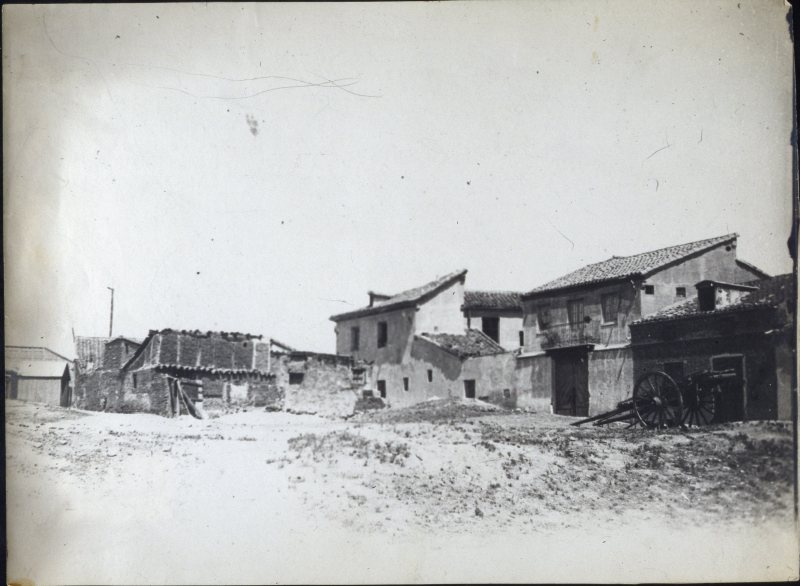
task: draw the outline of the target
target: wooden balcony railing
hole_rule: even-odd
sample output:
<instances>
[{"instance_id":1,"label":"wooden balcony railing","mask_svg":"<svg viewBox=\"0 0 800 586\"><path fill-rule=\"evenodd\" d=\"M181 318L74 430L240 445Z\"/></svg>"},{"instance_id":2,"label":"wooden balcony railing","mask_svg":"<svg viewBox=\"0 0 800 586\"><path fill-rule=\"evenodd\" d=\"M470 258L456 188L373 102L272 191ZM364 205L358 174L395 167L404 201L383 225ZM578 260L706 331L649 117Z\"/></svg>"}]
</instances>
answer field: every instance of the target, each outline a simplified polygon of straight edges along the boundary
<instances>
[{"instance_id":1,"label":"wooden balcony railing","mask_svg":"<svg viewBox=\"0 0 800 586\"><path fill-rule=\"evenodd\" d=\"M594 345L600 343L600 325L598 320L593 320L587 323L571 324L554 324L542 331L541 348L544 350L579 346Z\"/></svg>"}]
</instances>

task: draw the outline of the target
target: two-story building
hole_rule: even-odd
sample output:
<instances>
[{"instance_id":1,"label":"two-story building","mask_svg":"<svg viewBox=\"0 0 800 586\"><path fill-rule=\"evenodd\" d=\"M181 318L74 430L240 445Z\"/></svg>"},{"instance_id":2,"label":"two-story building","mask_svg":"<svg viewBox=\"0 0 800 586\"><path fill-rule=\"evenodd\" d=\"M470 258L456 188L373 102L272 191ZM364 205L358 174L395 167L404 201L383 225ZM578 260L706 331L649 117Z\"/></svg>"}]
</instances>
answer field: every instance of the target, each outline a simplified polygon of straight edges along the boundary
<instances>
[{"instance_id":1,"label":"two-story building","mask_svg":"<svg viewBox=\"0 0 800 586\"><path fill-rule=\"evenodd\" d=\"M610 409L630 395L634 382L634 371L630 345L629 323L655 313L669 305L687 298L696 283L705 279L736 283L762 278L766 273L736 258L737 234L718 237L629 256L614 256L607 260L588 265L535 288L521 296L525 347L518 359L518 370L529 370L533 400L541 402L549 398L554 413L578 416L594 414Z\"/></svg>"},{"instance_id":2,"label":"two-story building","mask_svg":"<svg viewBox=\"0 0 800 586\"><path fill-rule=\"evenodd\" d=\"M491 294L482 291L480 307L471 304L477 298L464 291L467 270L460 270L438 278L424 285L393 295L369 292L369 305L360 309L332 316L331 320L336 323L336 352L368 365L367 386L393 406L413 404L430 398L450 396L481 399L514 406L519 389L515 383L516 362L514 354L497 341L506 341L503 332L516 328L516 346L509 340L508 345L518 348L520 315L505 317L509 312L507 298L489 308L486 300ZM468 327L482 318L518 319L516 326L500 326L486 331L489 319L478 328Z\"/></svg>"},{"instance_id":3,"label":"two-story building","mask_svg":"<svg viewBox=\"0 0 800 586\"><path fill-rule=\"evenodd\" d=\"M520 299L520 293L509 291L488 291L466 290L464 294L464 302L462 306L462 311L465 318L467 328L480 330L503 348L510 351L524 347L524 334L522 326L522 307Z\"/></svg>"}]
</instances>

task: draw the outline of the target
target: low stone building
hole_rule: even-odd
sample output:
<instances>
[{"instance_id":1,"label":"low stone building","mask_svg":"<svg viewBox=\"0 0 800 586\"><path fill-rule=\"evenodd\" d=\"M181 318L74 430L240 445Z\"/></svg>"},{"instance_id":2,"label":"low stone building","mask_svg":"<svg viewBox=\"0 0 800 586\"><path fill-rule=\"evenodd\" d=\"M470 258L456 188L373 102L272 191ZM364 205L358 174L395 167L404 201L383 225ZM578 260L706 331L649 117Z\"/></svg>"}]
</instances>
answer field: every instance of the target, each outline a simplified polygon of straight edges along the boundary
<instances>
[{"instance_id":1,"label":"low stone building","mask_svg":"<svg viewBox=\"0 0 800 586\"><path fill-rule=\"evenodd\" d=\"M113 338L80 336L75 338L76 352L77 357L75 367L75 388L73 400L73 407L92 410L102 410L106 408L110 394L113 394L120 383L120 371L125 362L133 355L140 345L142 341L123 336Z\"/></svg>"},{"instance_id":2,"label":"low stone building","mask_svg":"<svg viewBox=\"0 0 800 586\"><path fill-rule=\"evenodd\" d=\"M205 411L223 410L232 406L270 406L280 410L284 398L270 371L269 342L250 334L218 332L181 331L165 329L151 331L136 351L122 366L119 372L119 382L115 393L109 393L107 409L125 412L146 412L172 416L181 412L180 388L185 390L193 404L201 403Z\"/></svg>"},{"instance_id":3,"label":"low stone building","mask_svg":"<svg viewBox=\"0 0 800 586\"><path fill-rule=\"evenodd\" d=\"M796 336L793 322L796 298L793 274L788 274L739 284L708 280L695 284L697 293L685 301L667 307L656 313L633 322L630 327L634 370L636 377L650 370L662 370L676 380L697 371L734 369L737 378L725 383L715 409L714 422L745 420L791 419L796 391L793 375L796 362Z\"/></svg>"},{"instance_id":4,"label":"low stone building","mask_svg":"<svg viewBox=\"0 0 800 586\"><path fill-rule=\"evenodd\" d=\"M4 358L5 364L4 382L5 398L67 407L71 405L72 385L72 360L43 347L15 346L5 346Z\"/></svg>"}]
</instances>

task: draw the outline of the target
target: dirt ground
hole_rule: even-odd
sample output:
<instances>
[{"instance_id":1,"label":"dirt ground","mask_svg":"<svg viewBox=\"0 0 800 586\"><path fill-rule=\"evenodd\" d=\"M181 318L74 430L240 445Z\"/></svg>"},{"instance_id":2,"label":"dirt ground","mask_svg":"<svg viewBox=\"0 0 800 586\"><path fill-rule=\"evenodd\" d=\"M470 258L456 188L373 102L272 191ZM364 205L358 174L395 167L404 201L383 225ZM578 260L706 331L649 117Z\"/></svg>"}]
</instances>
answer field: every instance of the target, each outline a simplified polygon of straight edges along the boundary
<instances>
[{"instance_id":1,"label":"dirt ground","mask_svg":"<svg viewBox=\"0 0 800 586\"><path fill-rule=\"evenodd\" d=\"M791 425L777 422L749 422L698 429L661 431L570 426L570 417L504 411L479 402L435 401L405 409L369 412L345 421L253 410L202 421L186 417L176 420L141 414L92 413L6 400L6 456L9 577L43 583L483 582L660 581L790 579L798 577L798 545L793 503L794 454Z\"/></svg>"}]
</instances>

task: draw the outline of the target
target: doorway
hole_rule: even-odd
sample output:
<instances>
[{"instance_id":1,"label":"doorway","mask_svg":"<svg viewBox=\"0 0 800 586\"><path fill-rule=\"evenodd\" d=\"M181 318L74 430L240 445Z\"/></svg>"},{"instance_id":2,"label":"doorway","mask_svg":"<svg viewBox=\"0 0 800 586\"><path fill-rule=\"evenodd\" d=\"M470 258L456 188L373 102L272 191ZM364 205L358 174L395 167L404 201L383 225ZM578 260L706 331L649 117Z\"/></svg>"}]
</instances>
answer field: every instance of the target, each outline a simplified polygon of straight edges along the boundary
<instances>
[{"instance_id":1,"label":"doorway","mask_svg":"<svg viewBox=\"0 0 800 586\"><path fill-rule=\"evenodd\" d=\"M711 369L716 370L724 370L733 369L736 373L736 378L721 382L721 393L718 397L714 422L716 423L732 421L745 421L745 384L744 357L740 355L715 357L711 358Z\"/></svg>"},{"instance_id":2,"label":"doorway","mask_svg":"<svg viewBox=\"0 0 800 586\"><path fill-rule=\"evenodd\" d=\"M554 412L561 415L578 416L587 416L589 403L588 378L588 352L584 350L570 350L553 353L554 367L554 382L553 386L554 394Z\"/></svg>"}]
</instances>

